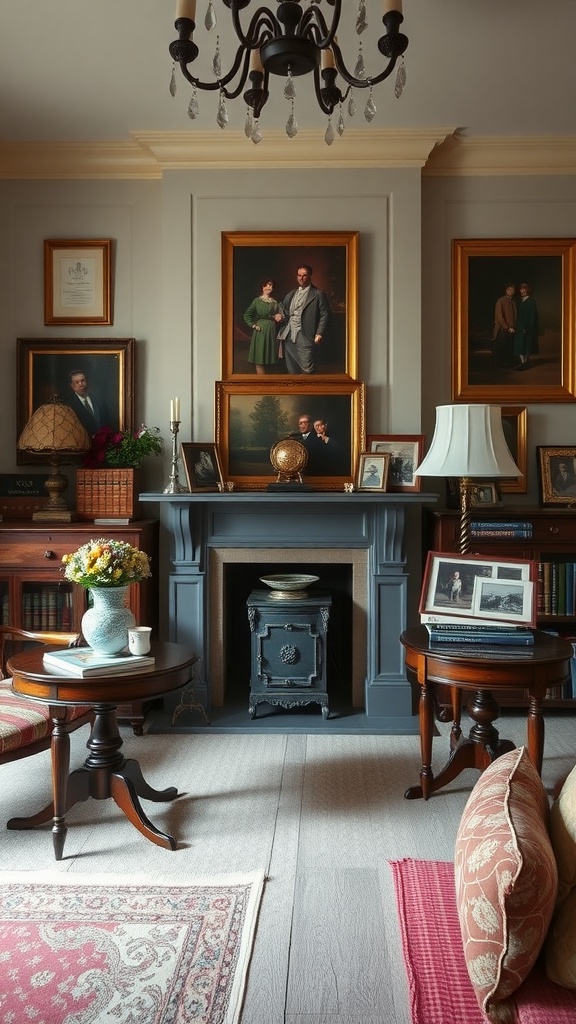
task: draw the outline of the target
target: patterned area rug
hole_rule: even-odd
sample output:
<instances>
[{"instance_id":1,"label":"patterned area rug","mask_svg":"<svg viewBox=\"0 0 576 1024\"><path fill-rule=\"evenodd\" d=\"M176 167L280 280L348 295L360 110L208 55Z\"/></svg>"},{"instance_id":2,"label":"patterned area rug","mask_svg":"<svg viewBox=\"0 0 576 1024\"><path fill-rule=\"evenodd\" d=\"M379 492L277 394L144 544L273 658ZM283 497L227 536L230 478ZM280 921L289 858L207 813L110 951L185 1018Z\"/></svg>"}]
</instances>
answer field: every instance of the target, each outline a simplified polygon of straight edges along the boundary
<instances>
[{"instance_id":1,"label":"patterned area rug","mask_svg":"<svg viewBox=\"0 0 576 1024\"><path fill-rule=\"evenodd\" d=\"M394 879L413 1024L445 1024L449 1021L464 1021L468 1024L486 1024L487 1019L478 1004L469 980L462 947L454 887L454 865L449 862L406 860L390 862ZM576 1020L576 993L549 982L538 962L516 994L517 1024L573 1024Z\"/></svg>"},{"instance_id":2,"label":"patterned area rug","mask_svg":"<svg viewBox=\"0 0 576 1024\"><path fill-rule=\"evenodd\" d=\"M44 1024L235 1024L239 1018L264 881L263 873L196 880L185 886L159 882L153 878L102 876L98 878L49 873L21 874L0 872L0 1020L5 1024L20 1024L23 1020Z\"/></svg>"}]
</instances>

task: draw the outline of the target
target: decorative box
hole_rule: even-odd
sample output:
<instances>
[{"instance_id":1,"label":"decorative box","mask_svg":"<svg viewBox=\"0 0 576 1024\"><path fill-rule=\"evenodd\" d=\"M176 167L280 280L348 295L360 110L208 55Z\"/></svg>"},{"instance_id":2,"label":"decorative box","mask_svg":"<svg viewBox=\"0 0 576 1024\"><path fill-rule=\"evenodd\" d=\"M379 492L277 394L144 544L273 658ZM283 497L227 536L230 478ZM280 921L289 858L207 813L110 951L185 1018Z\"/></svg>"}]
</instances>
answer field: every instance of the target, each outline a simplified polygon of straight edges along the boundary
<instances>
[{"instance_id":1,"label":"decorative box","mask_svg":"<svg viewBox=\"0 0 576 1024\"><path fill-rule=\"evenodd\" d=\"M78 518L82 520L105 518L134 519L138 517L139 472L132 468L108 468L106 469L78 469L76 477L76 506Z\"/></svg>"}]
</instances>

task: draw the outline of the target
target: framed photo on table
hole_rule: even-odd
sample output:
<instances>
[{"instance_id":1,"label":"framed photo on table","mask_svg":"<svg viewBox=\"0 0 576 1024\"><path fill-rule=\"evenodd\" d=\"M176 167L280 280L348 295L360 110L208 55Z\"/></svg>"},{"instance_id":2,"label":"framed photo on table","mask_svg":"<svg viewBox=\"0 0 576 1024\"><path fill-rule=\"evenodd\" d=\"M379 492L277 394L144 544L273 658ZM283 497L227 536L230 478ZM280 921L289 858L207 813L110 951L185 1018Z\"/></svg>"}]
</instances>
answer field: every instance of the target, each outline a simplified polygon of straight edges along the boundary
<instances>
[{"instance_id":1,"label":"framed photo on table","mask_svg":"<svg viewBox=\"0 0 576 1024\"><path fill-rule=\"evenodd\" d=\"M194 442L182 442L181 447L184 466L188 485L191 492L215 491L220 489L223 484L223 480L217 448L214 443Z\"/></svg>"},{"instance_id":2,"label":"framed photo on table","mask_svg":"<svg viewBox=\"0 0 576 1024\"><path fill-rule=\"evenodd\" d=\"M537 446L537 456L540 490L540 501L543 506L562 507L576 507L576 446Z\"/></svg>"},{"instance_id":3,"label":"framed photo on table","mask_svg":"<svg viewBox=\"0 0 576 1024\"><path fill-rule=\"evenodd\" d=\"M51 402L54 397L73 408L91 435L102 426L109 426L116 430L134 430L134 360L135 342L134 338L114 339L21 339L17 340L17 437L21 433L32 414L40 405ZM77 384L80 377L85 378L93 406L94 423L84 423L84 413L75 392L72 377ZM35 461L18 451L18 465Z\"/></svg>"},{"instance_id":4,"label":"framed photo on table","mask_svg":"<svg viewBox=\"0 0 576 1024\"><path fill-rule=\"evenodd\" d=\"M375 454L371 452L362 452L359 456L359 460L356 481L356 488L360 491L371 491L386 492L389 473L390 457L389 453Z\"/></svg>"},{"instance_id":5,"label":"framed photo on table","mask_svg":"<svg viewBox=\"0 0 576 1024\"><path fill-rule=\"evenodd\" d=\"M365 426L365 385L360 381L322 382L307 377L303 380L259 382L216 382L216 440L224 479L235 484L236 489L263 489L276 478L270 459L270 449L283 438L299 439L306 449L307 462L302 472L303 480L317 490L341 490L344 484L354 482L358 456L364 448Z\"/></svg>"},{"instance_id":6,"label":"framed photo on table","mask_svg":"<svg viewBox=\"0 0 576 1024\"><path fill-rule=\"evenodd\" d=\"M572 402L576 400L576 362L573 356L576 341L575 306L576 241L572 238L552 239L467 239L452 241L452 397L454 401L501 403Z\"/></svg>"},{"instance_id":7,"label":"framed photo on table","mask_svg":"<svg viewBox=\"0 0 576 1024\"><path fill-rule=\"evenodd\" d=\"M112 324L111 283L111 239L91 240L69 240L57 239L44 241L44 324L49 325L55 324L83 326Z\"/></svg>"},{"instance_id":8,"label":"framed photo on table","mask_svg":"<svg viewBox=\"0 0 576 1024\"><path fill-rule=\"evenodd\" d=\"M536 621L536 563L528 560L494 559L462 555L448 555L438 552L428 552L419 610L423 622L443 621L443 617L488 619L495 622L510 623L533 627Z\"/></svg>"},{"instance_id":9,"label":"framed photo on table","mask_svg":"<svg viewBox=\"0 0 576 1024\"><path fill-rule=\"evenodd\" d=\"M265 282L272 281L274 286L267 306L276 312L298 286L298 269L305 266L311 267L311 288L319 290L322 296L305 298L304 305L309 311L309 331L315 329L322 317L321 339L313 348L314 376L355 379L357 370L358 326L358 231L322 231L306 232L269 231L265 232L222 232L222 380L254 378L258 376L302 376L289 368L286 358L286 349L293 341L279 337L288 326L285 313L277 313L285 320L276 322L259 301ZM263 320L257 324L257 316L263 311ZM254 324L260 329L254 333Z\"/></svg>"},{"instance_id":10,"label":"framed photo on table","mask_svg":"<svg viewBox=\"0 0 576 1024\"><path fill-rule=\"evenodd\" d=\"M415 475L415 471L423 458L424 440L424 435L420 434L401 435L379 434L372 434L367 436L367 450L373 453L389 453L390 461L387 490L391 492L415 492L421 490L421 478Z\"/></svg>"}]
</instances>

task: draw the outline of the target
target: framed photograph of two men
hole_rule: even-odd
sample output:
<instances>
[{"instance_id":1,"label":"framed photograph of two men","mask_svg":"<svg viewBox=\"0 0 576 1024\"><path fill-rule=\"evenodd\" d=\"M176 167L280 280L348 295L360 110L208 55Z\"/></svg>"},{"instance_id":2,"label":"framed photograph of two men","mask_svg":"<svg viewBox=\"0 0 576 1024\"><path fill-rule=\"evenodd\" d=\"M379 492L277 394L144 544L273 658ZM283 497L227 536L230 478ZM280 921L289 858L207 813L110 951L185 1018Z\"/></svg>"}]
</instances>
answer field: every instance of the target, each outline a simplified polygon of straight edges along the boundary
<instances>
[{"instance_id":1,"label":"framed photograph of two men","mask_svg":"<svg viewBox=\"0 0 576 1024\"><path fill-rule=\"evenodd\" d=\"M485 239L452 240L452 400L501 403L576 402L575 306L576 300L576 238L551 239Z\"/></svg>"},{"instance_id":2,"label":"framed photograph of two men","mask_svg":"<svg viewBox=\"0 0 576 1024\"><path fill-rule=\"evenodd\" d=\"M358 324L358 232L340 231L300 232L268 231L222 233L222 379L253 379L257 376L308 376L355 379L357 371Z\"/></svg>"}]
</instances>

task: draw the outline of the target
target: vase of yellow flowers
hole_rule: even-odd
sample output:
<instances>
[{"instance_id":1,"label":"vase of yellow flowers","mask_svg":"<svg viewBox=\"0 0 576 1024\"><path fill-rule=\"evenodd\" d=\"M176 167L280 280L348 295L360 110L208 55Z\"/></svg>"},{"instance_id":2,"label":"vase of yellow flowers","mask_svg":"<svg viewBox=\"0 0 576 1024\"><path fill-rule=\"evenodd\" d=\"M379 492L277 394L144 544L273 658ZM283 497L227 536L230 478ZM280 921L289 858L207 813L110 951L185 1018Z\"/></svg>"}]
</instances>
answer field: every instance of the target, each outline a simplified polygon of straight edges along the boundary
<instances>
[{"instance_id":1,"label":"vase of yellow flowers","mask_svg":"<svg viewBox=\"0 0 576 1024\"><path fill-rule=\"evenodd\" d=\"M83 636L95 653L102 655L118 655L128 644L128 629L135 625L135 619L126 602L130 584L139 582L151 575L148 555L124 541L100 539L88 541L75 552L63 556L65 578L82 586L91 592L92 604L83 615L81 626Z\"/></svg>"}]
</instances>

